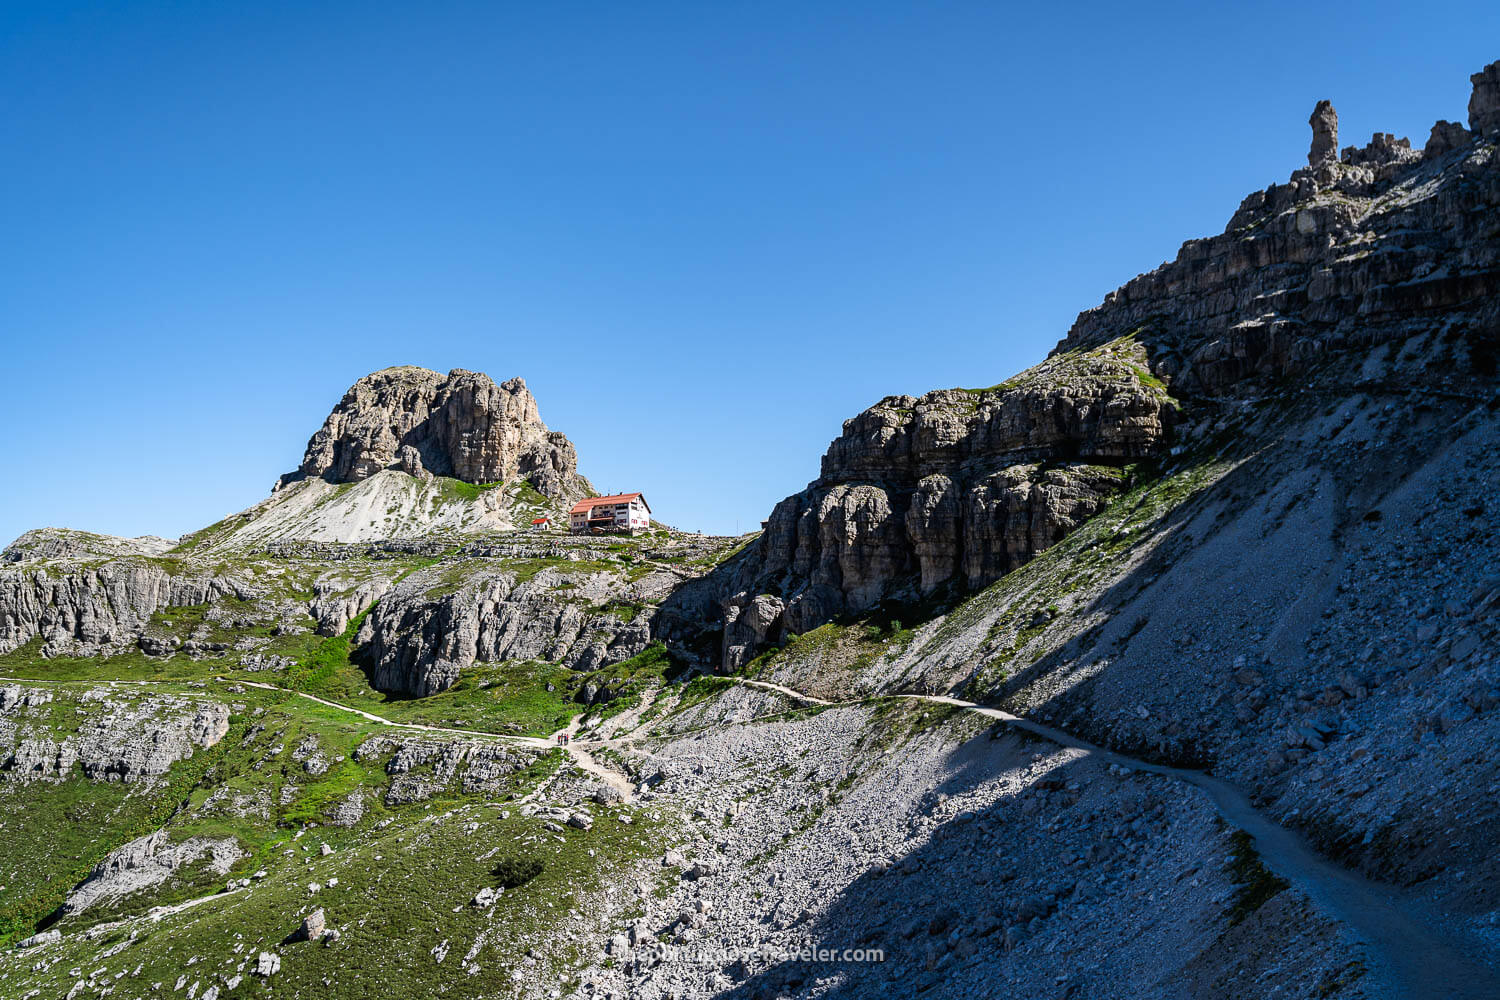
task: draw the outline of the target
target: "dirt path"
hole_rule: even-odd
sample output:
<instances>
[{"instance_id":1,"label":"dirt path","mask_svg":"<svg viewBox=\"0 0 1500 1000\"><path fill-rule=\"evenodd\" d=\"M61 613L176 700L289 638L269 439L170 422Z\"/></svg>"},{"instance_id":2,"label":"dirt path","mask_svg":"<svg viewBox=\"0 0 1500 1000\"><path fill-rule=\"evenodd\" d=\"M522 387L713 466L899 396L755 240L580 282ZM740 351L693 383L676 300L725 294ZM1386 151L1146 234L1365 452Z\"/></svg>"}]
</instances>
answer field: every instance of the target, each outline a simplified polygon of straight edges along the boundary
<instances>
[{"instance_id":1,"label":"dirt path","mask_svg":"<svg viewBox=\"0 0 1500 1000\"><path fill-rule=\"evenodd\" d=\"M816 705L829 706L837 703L804 694L788 687L768 682L752 680L740 680L743 685L779 693L794 700Z\"/></svg>"},{"instance_id":2,"label":"dirt path","mask_svg":"<svg viewBox=\"0 0 1500 1000\"><path fill-rule=\"evenodd\" d=\"M567 736L567 742L564 747L581 769L597 777L621 796L623 801L628 803L634 800L634 787L627 777L598 763L585 747L574 743L574 738L581 727L586 714L579 714L572 719L568 726L549 736L549 741L553 741L559 736Z\"/></svg>"},{"instance_id":3,"label":"dirt path","mask_svg":"<svg viewBox=\"0 0 1500 1000\"><path fill-rule=\"evenodd\" d=\"M235 680L228 683L286 693L328 707L358 716L366 720L380 725L409 730L454 735L479 739L491 739L540 748L550 748L555 744L552 738L517 736L456 728L439 727L423 724L398 722L378 715L301 692L261 682ZM214 678L218 681L226 682L225 678Z\"/></svg>"},{"instance_id":4,"label":"dirt path","mask_svg":"<svg viewBox=\"0 0 1500 1000\"><path fill-rule=\"evenodd\" d=\"M1416 904L1394 888L1374 883L1321 857L1299 836L1258 811L1243 792L1225 781L1194 771L1147 763L1100 748L1057 729L970 702L943 696L903 695L914 700L951 705L989 717L1085 754L1099 761L1178 780L1203 790L1226 822L1250 835L1265 867L1306 893L1324 912L1344 923L1367 944L1377 965L1371 972L1396 990L1390 996L1426 1000L1494 1000L1500 996L1500 975L1472 953L1452 932L1441 927Z\"/></svg>"},{"instance_id":5,"label":"dirt path","mask_svg":"<svg viewBox=\"0 0 1500 1000\"><path fill-rule=\"evenodd\" d=\"M351 713L373 723L396 728L461 736L471 738L493 739L546 750L558 745L557 740L558 735L565 735L570 739L561 748L566 750L575 764L582 770L595 776L617 792L627 804L635 799L633 786L627 777L600 764L583 746L575 745L572 741L584 718L582 714L575 716L567 727L548 737L523 737L409 723L400 723L365 711L300 692L294 692L261 682L235 681L238 683L263 689L287 692L324 706Z\"/></svg>"},{"instance_id":6,"label":"dirt path","mask_svg":"<svg viewBox=\"0 0 1500 1000\"><path fill-rule=\"evenodd\" d=\"M581 769L597 777L621 796L623 802L629 803L635 800L634 785L626 776L601 764L584 748L570 743L567 747L575 762Z\"/></svg>"}]
</instances>

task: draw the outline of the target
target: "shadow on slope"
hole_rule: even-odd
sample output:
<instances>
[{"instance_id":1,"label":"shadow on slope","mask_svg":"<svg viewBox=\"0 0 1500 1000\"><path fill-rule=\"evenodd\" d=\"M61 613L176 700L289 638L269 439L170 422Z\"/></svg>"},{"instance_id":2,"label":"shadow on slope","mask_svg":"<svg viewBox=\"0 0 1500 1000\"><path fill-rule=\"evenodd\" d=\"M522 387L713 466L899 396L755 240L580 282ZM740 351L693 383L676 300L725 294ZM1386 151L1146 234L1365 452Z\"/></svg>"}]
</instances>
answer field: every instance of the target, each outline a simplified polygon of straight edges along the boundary
<instances>
[{"instance_id":1,"label":"shadow on slope","mask_svg":"<svg viewBox=\"0 0 1500 1000\"><path fill-rule=\"evenodd\" d=\"M816 887L798 897L796 886L777 909L797 908L809 897L818 916L798 915L791 936L796 945L834 950L831 960L782 959L741 961L729 968L737 984L723 995L738 1000L817 993L844 996L996 996L1032 998L1222 995L1181 989L1166 982L1221 946L1236 917L1230 874L1220 870L1229 838L1204 801L1171 782L1143 776L1117 777L1091 762L1059 757L1052 743L993 727L950 750L944 781L909 802L881 800L880 809L906 813L910 850L897 856L888 872L864 872L823 907ZM1229 946L1225 976L1207 976L1211 987L1296 957L1300 969L1277 981L1296 995L1348 996L1335 984L1348 956L1325 951L1335 937L1298 898L1282 898L1273 891L1242 914L1247 928ZM860 961L846 951L883 951L884 961ZM857 784L846 800L861 806ZM811 850L794 844L783 851Z\"/></svg>"}]
</instances>

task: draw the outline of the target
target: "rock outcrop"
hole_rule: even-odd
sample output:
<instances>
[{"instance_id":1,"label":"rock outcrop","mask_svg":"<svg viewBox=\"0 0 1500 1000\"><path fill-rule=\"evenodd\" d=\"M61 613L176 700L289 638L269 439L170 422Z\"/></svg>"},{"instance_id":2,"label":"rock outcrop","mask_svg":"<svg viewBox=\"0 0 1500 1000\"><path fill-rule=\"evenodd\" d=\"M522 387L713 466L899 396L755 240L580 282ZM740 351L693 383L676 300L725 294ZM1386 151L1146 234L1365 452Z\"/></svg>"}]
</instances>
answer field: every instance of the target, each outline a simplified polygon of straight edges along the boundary
<instances>
[{"instance_id":1,"label":"rock outcrop","mask_svg":"<svg viewBox=\"0 0 1500 1000\"><path fill-rule=\"evenodd\" d=\"M1471 138L1470 132L1459 123L1439 119L1433 126L1428 140L1423 149L1423 157L1432 158L1439 157L1468 144Z\"/></svg>"},{"instance_id":2,"label":"rock outcrop","mask_svg":"<svg viewBox=\"0 0 1500 1000\"><path fill-rule=\"evenodd\" d=\"M309 442L301 467L278 482L278 488L304 478L321 477L332 482L357 482L389 468L417 476L447 476L473 484L525 479L540 493L554 499L574 498L593 491L578 474L576 450L562 433L549 431L539 416L536 401L520 377L497 385L485 374L456 369L445 375L418 367L406 366L381 370L356 381Z\"/></svg>"},{"instance_id":3,"label":"rock outcrop","mask_svg":"<svg viewBox=\"0 0 1500 1000\"><path fill-rule=\"evenodd\" d=\"M124 559L91 566L44 568L24 565L0 572L0 652L8 652L39 636L43 641L42 655L88 654L101 647L133 645L154 613L165 607L199 605L230 594L243 598L251 597L254 589L231 578L205 575L174 575L154 561Z\"/></svg>"},{"instance_id":4,"label":"rock outcrop","mask_svg":"<svg viewBox=\"0 0 1500 1000\"><path fill-rule=\"evenodd\" d=\"M1500 60L1490 64L1471 77L1473 88L1468 106L1469 126L1477 135L1488 136L1500 131Z\"/></svg>"},{"instance_id":5,"label":"rock outcrop","mask_svg":"<svg viewBox=\"0 0 1500 1000\"><path fill-rule=\"evenodd\" d=\"M344 632L350 621L373 605L391 586L386 578L377 578L353 584L339 576L335 575L315 582L313 600L309 602L309 614L317 623L317 634L333 637Z\"/></svg>"},{"instance_id":6,"label":"rock outcrop","mask_svg":"<svg viewBox=\"0 0 1500 1000\"><path fill-rule=\"evenodd\" d=\"M169 695L150 696L133 701L100 688L84 693L79 700L87 705L86 720L74 734L60 736L48 726L51 714L45 707L55 699L53 691L10 685L0 689L0 774L11 780L63 780L73 775L76 767L89 780L100 782L148 781L165 775L173 764L190 757L195 751L215 746L229 731L229 708L221 703Z\"/></svg>"},{"instance_id":7,"label":"rock outcrop","mask_svg":"<svg viewBox=\"0 0 1500 1000\"><path fill-rule=\"evenodd\" d=\"M625 659L643 650L652 636L646 614L625 620L605 608L606 603L626 592L611 574L563 574L559 569L542 569L526 580L516 570L475 568L445 594L440 569L414 574L385 595L367 617L357 639L371 666L371 682L377 689L425 696L444 690L456 683L461 670L475 663L514 660L547 660L582 671Z\"/></svg>"},{"instance_id":8,"label":"rock outcrop","mask_svg":"<svg viewBox=\"0 0 1500 1000\"><path fill-rule=\"evenodd\" d=\"M165 830L159 830L128 843L113 851L90 872L89 876L70 893L62 908L65 915L76 915L96 905L159 887L175 876L178 870L203 862L217 875L226 874L245 853L233 837L216 839L196 837L173 843Z\"/></svg>"},{"instance_id":9,"label":"rock outcrop","mask_svg":"<svg viewBox=\"0 0 1500 1000\"><path fill-rule=\"evenodd\" d=\"M155 556L163 554L175 545L176 541L153 536L124 538L66 529L44 528L28 531L0 552L0 564L39 560L108 559L132 556Z\"/></svg>"},{"instance_id":10,"label":"rock outcrop","mask_svg":"<svg viewBox=\"0 0 1500 1000\"><path fill-rule=\"evenodd\" d=\"M1309 165L1316 167L1326 163L1335 162L1338 158L1338 116L1330 101L1324 100L1318 102L1309 120L1313 133L1312 143L1308 156Z\"/></svg>"},{"instance_id":11,"label":"rock outcrop","mask_svg":"<svg viewBox=\"0 0 1500 1000\"><path fill-rule=\"evenodd\" d=\"M1128 337L1095 350L1054 358L1008 383L982 390L942 390L920 397L889 397L848 422L823 459L822 474L808 489L781 502L772 513L762 538L740 564L737 591L726 601L725 661L730 667L784 631L800 633L842 614L869 609L884 600L929 592L950 580L972 588L987 584L1065 537L1074 527L1094 514L1129 481L1123 466L1162 453L1174 418L1175 404L1147 369L1144 351Z\"/></svg>"},{"instance_id":12,"label":"rock outcrop","mask_svg":"<svg viewBox=\"0 0 1500 1000\"><path fill-rule=\"evenodd\" d=\"M393 806L425 801L442 792L461 791L466 794L497 794L503 790L510 776L534 763L541 754L537 749L499 744L492 740L474 741L447 739L412 739L375 736L362 743L354 752L355 759L363 763L385 761L384 768L392 780L385 798L386 804Z\"/></svg>"},{"instance_id":13,"label":"rock outcrop","mask_svg":"<svg viewBox=\"0 0 1500 1000\"><path fill-rule=\"evenodd\" d=\"M1220 397L1305 372L1333 352L1362 349L1401 338L1439 317L1454 330L1493 328L1500 271L1500 174L1492 141L1470 137L1441 123L1428 154L1411 149L1407 141L1382 132L1363 148L1346 147L1339 162L1297 170L1289 181L1247 196L1222 235L1186 241L1176 259L1108 294L1101 305L1082 313L1057 351L1082 351L1134 331L1148 352L1150 369L1169 384L1175 397Z\"/></svg>"}]
</instances>

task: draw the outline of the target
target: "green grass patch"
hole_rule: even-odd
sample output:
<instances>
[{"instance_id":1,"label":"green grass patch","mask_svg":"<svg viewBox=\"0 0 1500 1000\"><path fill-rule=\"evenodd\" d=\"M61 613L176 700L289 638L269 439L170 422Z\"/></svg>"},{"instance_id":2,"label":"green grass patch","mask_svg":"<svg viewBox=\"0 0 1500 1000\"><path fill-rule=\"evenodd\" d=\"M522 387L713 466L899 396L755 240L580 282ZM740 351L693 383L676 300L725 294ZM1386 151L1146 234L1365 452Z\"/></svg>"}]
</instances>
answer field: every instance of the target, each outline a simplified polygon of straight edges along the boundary
<instances>
[{"instance_id":1,"label":"green grass patch","mask_svg":"<svg viewBox=\"0 0 1500 1000\"><path fill-rule=\"evenodd\" d=\"M351 657L354 647L354 640L367 616L374 609L373 605L352 619L344 632L337 636L325 638L314 646L308 654L286 673L285 686L301 691L326 695L344 693L351 668Z\"/></svg>"},{"instance_id":2,"label":"green grass patch","mask_svg":"<svg viewBox=\"0 0 1500 1000\"><path fill-rule=\"evenodd\" d=\"M232 718L229 734L217 744L171 766L164 780L125 786L88 781L79 770L62 782L6 783L0 786L0 799L20 806L6 810L2 829L9 845L6 860L14 865L0 891L0 946L33 933L40 922L60 906L68 894L111 850L166 825L232 744L245 733L244 719Z\"/></svg>"},{"instance_id":3,"label":"green grass patch","mask_svg":"<svg viewBox=\"0 0 1500 1000\"><path fill-rule=\"evenodd\" d=\"M475 484L449 477L436 477L434 483L442 500L449 503L460 502L472 502L478 499L482 493L504 486L503 482Z\"/></svg>"},{"instance_id":4,"label":"green grass patch","mask_svg":"<svg viewBox=\"0 0 1500 1000\"><path fill-rule=\"evenodd\" d=\"M1235 830L1231 836L1232 848L1227 870L1236 883L1234 900L1229 913L1231 926L1241 923L1273 897L1289 887L1289 883L1266 868L1254 848L1251 836L1243 830Z\"/></svg>"},{"instance_id":5,"label":"green grass patch","mask_svg":"<svg viewBox=\"0 0 1500 1000\"><path fill-rule=\"evenodd\" d=\"M521 969L550 987L585 957L568 911L590 912L638 859L660 852L669 826L640 813L629 827L603 812L590 831L546 832L540 820L470 802L436 803L404 810L384 830L322 831L297 840L281 840L256 860L269 874L249 890L221 896L162 922L119 928L92 942L71 936L48 954L62 960L33 970L33 960L6 963L4 993L62 996L73 984L70 968L84 962L109 983L123 969L132 988L160 981L170 987L182 973L205 984L239 971L262 949L280 952L283 964L274 981L277 994L344 1000L516 995L512 973ZM281 943L312 907L321 907L343 936L336 946ZM477 891L509 882L490 912L470 904ZM134 933L135 941L117 957L100 958L100 953ZM321 857L317 847L326 838L336 851ZM202 965L187 966L188 956L201 956ZM245 988L262 990L248 974ZM323 887L314 897L307 888L311 882Z\"/></svg>"}]
</instances>

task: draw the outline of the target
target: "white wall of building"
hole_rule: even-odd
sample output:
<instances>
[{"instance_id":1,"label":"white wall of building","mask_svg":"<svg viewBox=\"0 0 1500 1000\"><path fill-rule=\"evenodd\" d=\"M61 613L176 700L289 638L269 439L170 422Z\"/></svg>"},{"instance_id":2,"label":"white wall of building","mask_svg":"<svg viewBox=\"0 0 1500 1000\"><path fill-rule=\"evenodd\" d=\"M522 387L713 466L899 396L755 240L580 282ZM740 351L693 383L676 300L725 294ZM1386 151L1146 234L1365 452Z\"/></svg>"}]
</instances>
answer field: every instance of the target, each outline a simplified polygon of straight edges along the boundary
<instances>
[{"instance_id":1,"label":"white wall of building","mask_svg":"<svg viewBox=\"0 0 1500 1000\"><path fill-rule=\"evenodd\" d=\"M586 533L589 529L589 522L609 515L613 518L612 530L626 530L637 531L650 529L650 515L649 510L643 501L638 498L627 503L596 506L583 513L570 514L570 530L576 533Z\"/></svg>"}]
</instances>

